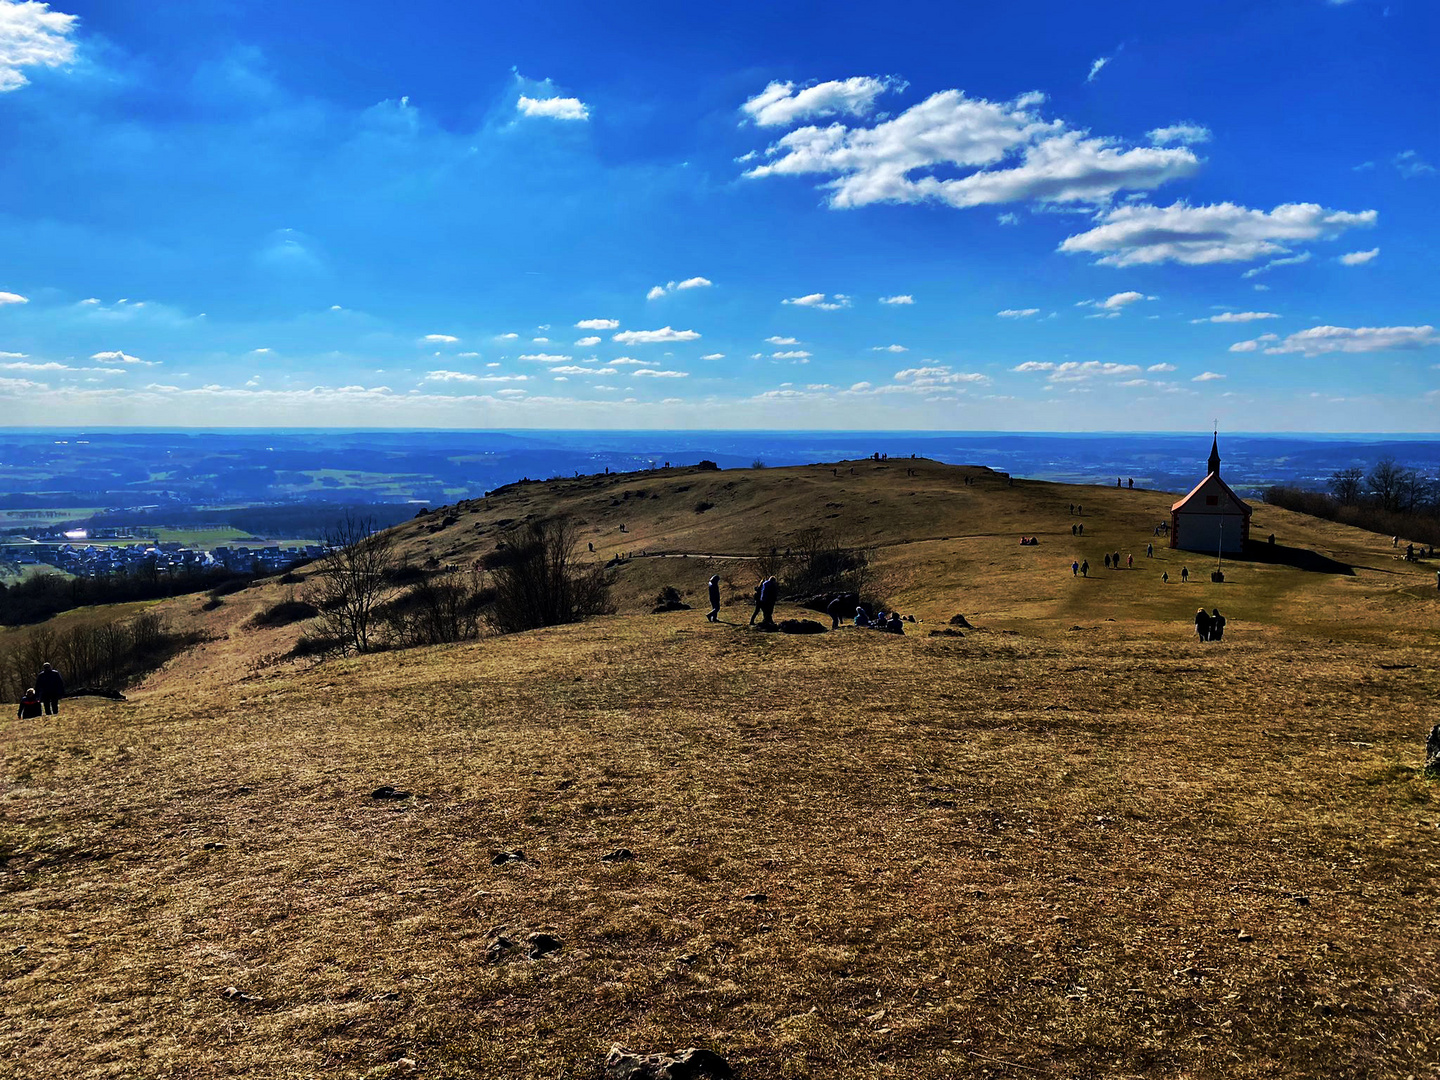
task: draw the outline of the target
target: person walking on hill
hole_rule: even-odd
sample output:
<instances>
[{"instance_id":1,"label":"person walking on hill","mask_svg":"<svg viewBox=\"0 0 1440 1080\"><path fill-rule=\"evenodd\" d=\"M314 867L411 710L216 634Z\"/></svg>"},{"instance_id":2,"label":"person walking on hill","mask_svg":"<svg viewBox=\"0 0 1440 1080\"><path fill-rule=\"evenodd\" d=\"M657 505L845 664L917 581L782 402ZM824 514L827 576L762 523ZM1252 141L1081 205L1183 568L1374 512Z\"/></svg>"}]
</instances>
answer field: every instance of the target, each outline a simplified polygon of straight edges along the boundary
<instances>
[{"instance_id":1,"label":"person walking on hill","mask_svg":"<svg viewBox=\"0 0 1440 1080\"><path fill-rule=\"evenodd\" d=\"M1202 608L1197 609L1195 616L1195 623L1197 635L1202 642L1209 640L1211 625L1211 616Z\"/></svg>"},{"instance_id":2,"label":"person walking on hill","mask_svg":"<svg viewBox=\"0 0 1440 1080\"><path fill-rule=\"evenodd\" d=\"M1168 571L1162 572L1162 584L1168 584Z\"/></svg>"},{"instance_id":3,"label":"person walking on hill","mask_svg":"<svg viewBox=\"0 0 1440 1080\"><path fill-rule=\"evenodd\" d=\"M1080 572L1082 577L1088 577L1088 559L1082 561L1080 567Z\"/></svg>"},{"instance_id":4,"label":"person walking on hill","mask_svg":"<svg viewBox=\"0 0 1440 1080\"><path fill-rule=\"evenodd\" d=\"M1153 543L1147 543L1146 554L1148 558L1154 558L1154 552Z\"/></svg>"},{"instance_id":5,"label":"person walking on hill","mask_svg":"<svg viewBox=\"0 0 1440 1080\"><path fill-rule=\"evenodd\" d=\"M845 605L845 598L839 595L835 595L828 602L825 610L832 620L832 630L839 627Z\"/></svg>"},{"instance_id":6,"label":"person walking on hill","mask_svg":"<svg viewBox=\"0 0 1440 1080\"><path fill-rule=\"evenodd\" d=\"M1112 565L1117 571L1120 567L1120 555L1117 550L1112 557Z\"/></svg>"},{"instance_id":7,"label":"person walking on hill","mask_svg":"<svg viewBox=\"0 0 1440 1080\"><path fill-rule=\"evenodd\" d=\"M1188 567L1182 567L1181 572L1181 579L1182 583L1188 582Z\"/></svg>"},{"instance_id":8,"label":"person walking on hill","mask_svg":"<svg viewBox=\"0 0 1440 1080\"><path fill-rule=\"evenodd\" d=\"M718 622L718 616L720 608L720 577L717 573L710 578L708 584L708 593L711 606L711 610L707 615L707 621Z\"/></svg>"},{"instance_id":9,"label":"person walking on hill","mask_svg":"<svg viewBox=\"0 0 1440 1080\"><path fill-rule=\"evenodd\" d=\"M759 599L763 617L763 625L769 625L773 623L773 613L778 597L778 581L773 575L766 578L762 585Z\"/></svg>"},{"instance_id":10,"label":"person walking on hill","mask_svg":"<svg viewBox=\"0 0 1440 1080\"><path fill-rule=\"evenodd\" d=\"M58 715L58 703L64 692L64 682L59 672L47 662L42 665L42 670L36 675L35 689L42 702L44 715Z\"/></svg>"},{"instance_id":11,"label":"person walking on hill","mask_svg":"<svg viewBox=\"0 0 1440 1080\"><path fill-rule=\"evenodd\" d=\"M749 625L753 626L756 618L762 613L762 602L761 597L764 581L756 585L753 591L754 607L749 621Z\"/></svg>"},{"instance_id":12,"label":"person walking on hill","mask_svg":"<svg viewBox=\"0 0 1440 1080\"><path fill-rule=\"evenodd\" d=\"M1227 619L1216 608L1212 610L1210 621L1210 640L1218 642L1222 640Z\"/></svg>"},{"instance_id":13,"label":"person walking on hill","mask_svg":"<svg viewBox=\"0 0 1440 1080\"><path fill-rule=\"evenodd\" d=\"M1133 554L1127 554L1126 559L1126 569L1133 569Z\"/></svg>"},{"instance_id":14,"label":"person walking on hill","mask_svg":"<svg viewBox=\"0 0 1440 1080\"><path fill-rule=\"evenodd\" d=\"M42 705L41 700L34 687L26 689L21 699L17 713L17 719L27 719L42 716Z\"/></svg>"},{"instance_id":15,"label":"person walking on hill","mask_svg":"<svg viewBox=\"0 0 1440 1080\"><path fill-rule=\"evenodd\" d=\"M1104 564L1106 568L1110 568L1110 555L1106 552L1104 555Z\"/></svg>"},{"instance_id":16,"label":"person walking on hill","mask_svg":"<svg viewBox=\"0 0 1440 1080\"><path fill-rule=\"evenodd\" d=\"M1079 563L1072 560L1072 576L1078 576L1079 570Z\"/></svg>"}]
</instances>

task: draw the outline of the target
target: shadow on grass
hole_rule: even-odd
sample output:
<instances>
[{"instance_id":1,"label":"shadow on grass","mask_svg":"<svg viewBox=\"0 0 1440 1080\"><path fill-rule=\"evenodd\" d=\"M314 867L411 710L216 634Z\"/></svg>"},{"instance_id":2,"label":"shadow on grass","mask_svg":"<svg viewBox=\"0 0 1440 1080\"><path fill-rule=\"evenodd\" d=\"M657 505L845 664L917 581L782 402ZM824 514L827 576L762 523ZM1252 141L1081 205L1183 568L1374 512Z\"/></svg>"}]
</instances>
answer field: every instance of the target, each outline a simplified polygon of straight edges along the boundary
<instances>
[{"instance_id":1,"label":"shadow on grass","mask_svg":"<svg viewBox=\"0 0 1440 1080\"><path fill-rule=\"evenodd\" d=\"M1353 566L1321 554L1313 550L1266 543L1252 543L1247 546L1243 556L1246 561L1263 564L1285 565L1306 572L1354 576L1355 572Z\"/></svg>"}]
</instances>

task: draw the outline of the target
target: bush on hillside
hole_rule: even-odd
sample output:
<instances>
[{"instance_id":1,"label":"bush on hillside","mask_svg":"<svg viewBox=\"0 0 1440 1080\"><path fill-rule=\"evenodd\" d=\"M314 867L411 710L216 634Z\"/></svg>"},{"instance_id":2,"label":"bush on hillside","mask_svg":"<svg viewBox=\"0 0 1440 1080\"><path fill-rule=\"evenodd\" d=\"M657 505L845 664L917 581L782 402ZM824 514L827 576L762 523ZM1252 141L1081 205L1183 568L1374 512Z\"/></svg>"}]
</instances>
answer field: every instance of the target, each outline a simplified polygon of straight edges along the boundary
<instances>
[{"instance_id":1,"label":"bush on hillside","mask_svg":"<svg viewBox=\"0 0 1440 1080\"><path fill-rule=\"evenodd\" d=\"M425 575L407 592L381 606L377 611L387 647L401 648L449 643L479 637L484 625L484 611L495 599L495 590L483 570L476 568L467 573L455 571Z\"/></svg>"},{"instance_id":2,"label":"bush on hillside","mask_svg":"<svg viewBox=\"0 0 1440 1080\"><path fill-rule=\"evenodd\" d=\"M291 596L258 612L251 620L252 625L259 627L276 627L288 625L321 615L320 609L309 602Z\"/></svg>"},{"instance_id":3,"label":"bush on hillside","mask_svg":"<svg viewBox=\"0 0 1440 1080\"><path fill-rule=\"evenodd\" d=\"M509 633L576 621L609 611L609 580L601 569L581 567L576 554L579 543L578 532L571 521L563 517L521 525L506 532L501 543L508 554L507 561L491 570L496 595L486 617L496 632Z\"/></svg>"}]
</instances>

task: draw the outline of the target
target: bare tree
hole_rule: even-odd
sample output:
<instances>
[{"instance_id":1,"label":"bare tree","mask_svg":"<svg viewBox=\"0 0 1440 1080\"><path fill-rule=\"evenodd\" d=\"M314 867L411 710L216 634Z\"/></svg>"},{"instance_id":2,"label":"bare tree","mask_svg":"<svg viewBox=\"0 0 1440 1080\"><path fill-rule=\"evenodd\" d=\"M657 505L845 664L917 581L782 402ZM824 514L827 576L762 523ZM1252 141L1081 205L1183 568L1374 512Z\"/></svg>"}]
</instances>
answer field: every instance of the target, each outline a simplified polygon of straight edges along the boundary
<instances>
[{"instance_id":1,"label":"bare tree","mask_svg":"<svg viewBox=\"0 0 1440 1080\"><path fill-rule=\"evenodd\" d=\"M600 568L583 569L576 558L579 539L575 526L564 517L522 525L503 533L500 549L488 560L496 595L488 617L500 634L577 621L609 610L609 582Z\"/></svg>"},{"instance_id":2,"label":"bare tree","mask_svg":"<svg viewBox=\"0 0 1440 1080\"><path fill-rule=\"evenodd\" d=\"M1387 456L1380 459L1370 471L1366 478L1370 493L1382 509L1389 511L1401 510L1407 483L1407 474L1414 476L1411 472L1398 464L1393 457Z\"/></svg>"},{"instance_id":3,"label":"bare tree","mask_svg":"<svg viewBox=\"0 0 1440 1080\"><path fill-rule=\"evenodd\" d=\"M1341 505L1358 505L1364 490L1365 471L1356 465L1333 472L1328 481L1329 491Z\"/></svg>"},{"instance_id":4,"label":"bare tree","mask_svg":"<svg viewBox=\"0 0 1440 1080\"><path fill-rule=\"evenodd\" d=\"M344 519L322 537L327 552L316 562L309 592L310 599L321 611L319 625L323 634L336 642L339 651L365 653L375 648L376 609L393 591L392 579L399 562L392 533L378 529L374 519L347 513Z\"/></svg>"}]
</instances>

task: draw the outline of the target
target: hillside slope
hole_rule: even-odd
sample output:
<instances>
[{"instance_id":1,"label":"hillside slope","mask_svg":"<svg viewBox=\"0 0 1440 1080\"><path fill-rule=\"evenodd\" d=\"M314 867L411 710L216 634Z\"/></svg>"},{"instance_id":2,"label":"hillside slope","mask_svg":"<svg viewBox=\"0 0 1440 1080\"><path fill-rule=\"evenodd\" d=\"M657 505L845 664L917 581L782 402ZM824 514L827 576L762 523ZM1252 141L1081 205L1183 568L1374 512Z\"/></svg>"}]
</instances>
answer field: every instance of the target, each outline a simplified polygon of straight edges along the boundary
<instances>
[{"instance_id":1,"label":"hillside slope","mask_svg":"<svg viewBox=\"0 0 1440 1080\"><path fill-rule=\"evenodd\" d=\"M985 470L891 461L889 470L844 467L639 476L521 487L400 529L407 550L459 563L490 551L502 522L565 507L591 530L599 559L634 550L618 568L619 614L505 638L311 664L276 661L299 628L253 629L247 620L287 589L263 583L204 613L197 598L169 604L173 618L202 620L214 640L172 662L125 702L67 701L60 719L6 724L0 802L1 1060L18 1072L59 1075L591 1077L613 1042L645 1052L699 1044L723 1054L744 1077L1219 1076L1407 1077L1433 1073L1440 792L1416 767L1440 689L1440 640L1432 568L1397 563L1384 539L1260 506L1256 534L1274 532L1288 562L1236 561L1218 586L1193 556L1143 546L1169 494L1008 482ZM747 629L750 554L818 518L875 547L896 605L923 618L903 638L856 629L799 638ZM642 614L658 583L699 591L711 564L730 573L736 600L712 626L700 611ZM1200 644L1186 617L1202 601L1232 615L1225 642ZM1134 550L1138 569L1071 577L1070 559ZM1161 585L1161 567L1202 567L1202 583ZM928 635L959 610L979 627L959 637ZM553 934L560 947L534 960L523 955L529 934ZM409 796L374 799L384 784Z\"/></svg>"}]
</instances>

